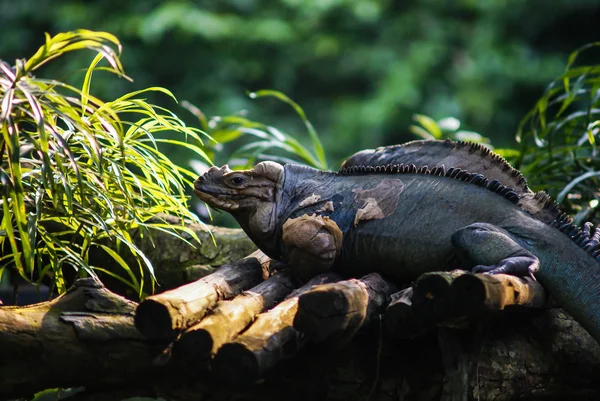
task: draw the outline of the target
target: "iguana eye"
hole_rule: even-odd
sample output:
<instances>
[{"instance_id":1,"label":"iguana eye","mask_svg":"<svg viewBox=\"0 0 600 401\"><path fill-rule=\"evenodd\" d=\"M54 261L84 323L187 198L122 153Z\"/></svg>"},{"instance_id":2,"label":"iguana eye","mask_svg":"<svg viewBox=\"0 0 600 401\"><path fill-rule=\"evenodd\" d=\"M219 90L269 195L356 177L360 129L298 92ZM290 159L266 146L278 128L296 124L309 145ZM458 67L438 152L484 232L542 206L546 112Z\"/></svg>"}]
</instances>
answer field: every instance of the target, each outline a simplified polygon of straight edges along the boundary
<instances>
[{"instance_id":1,"label":"iguana eye","mask_svg":"<svg viewBox=\"0 0 600 401\"><path fill-rule=\"evenodd\" d=\"M236 175L237 176L233 176L230 180L230 183L234 185L239 185L243 184L246 180L244 176Z\"/></svg>"}]
</instances>

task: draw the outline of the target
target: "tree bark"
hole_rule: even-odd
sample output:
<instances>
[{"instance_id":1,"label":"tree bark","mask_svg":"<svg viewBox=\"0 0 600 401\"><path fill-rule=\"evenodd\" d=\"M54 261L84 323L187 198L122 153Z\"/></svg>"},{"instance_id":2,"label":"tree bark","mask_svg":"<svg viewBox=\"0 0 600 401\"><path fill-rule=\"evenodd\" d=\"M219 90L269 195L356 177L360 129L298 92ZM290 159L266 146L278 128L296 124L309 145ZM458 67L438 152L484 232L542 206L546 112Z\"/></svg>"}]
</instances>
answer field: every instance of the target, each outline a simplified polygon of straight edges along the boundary
<instances>
[{"instance_id":1,"label":"tree bark","mask_svg":"<svg viewBox=\"0 0 600 401\"><path fill-rule=\"evenodd\" d=\"M197 281L160 294L150 296L140 303L135 316L135 325L144 336L151 338L173 338L182 331L197 323L215 306L218 301L228 299L257 284L263 279L263 265L267 266L271 260L259 250L251 255L232 264L222 266L213 273Z\"/></svg>"}]
</instances>

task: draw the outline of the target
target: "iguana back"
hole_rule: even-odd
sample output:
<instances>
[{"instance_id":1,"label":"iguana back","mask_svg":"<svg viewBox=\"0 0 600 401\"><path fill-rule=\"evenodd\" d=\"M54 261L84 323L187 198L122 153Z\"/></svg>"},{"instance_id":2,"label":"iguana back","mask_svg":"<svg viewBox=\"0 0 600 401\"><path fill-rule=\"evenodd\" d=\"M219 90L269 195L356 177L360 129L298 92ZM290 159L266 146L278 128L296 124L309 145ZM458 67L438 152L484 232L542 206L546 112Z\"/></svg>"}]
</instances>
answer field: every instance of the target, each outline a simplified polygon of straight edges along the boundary
<instances>
[{"instance_id":1,"label":"iguana back","mask_svg":"<svg viewBox=\"0 0 600 401\"><path fill-rule=\"evenodd\" d=\"M417 140L403 144L380 147L376 149L368 149L360 151L352 155L342 163L342 171L355 167L368 166L373 167L400 164L413 164L418 167L426 166L432 168L444 166L458 168L474 173L481 174L489 180L497 180L500 184L511 188L519 197L519 206L538 219L550 224L554 219L554 215L543 208L545 204L552 201L545 192L534 193L529 188L526 180L520 172L512 167L504 158L492 151L484 145L470 142L456 142L448 140Z\"/></svg>"}]
</instances>

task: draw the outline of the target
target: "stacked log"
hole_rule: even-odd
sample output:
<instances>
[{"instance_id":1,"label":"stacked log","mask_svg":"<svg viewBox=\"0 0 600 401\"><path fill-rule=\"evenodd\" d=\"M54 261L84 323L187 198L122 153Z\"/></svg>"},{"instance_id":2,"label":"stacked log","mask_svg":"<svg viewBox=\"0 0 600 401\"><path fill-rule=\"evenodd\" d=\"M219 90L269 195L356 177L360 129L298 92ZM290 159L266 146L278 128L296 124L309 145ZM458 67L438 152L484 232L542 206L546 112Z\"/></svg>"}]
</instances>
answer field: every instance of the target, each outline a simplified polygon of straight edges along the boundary
<instances>
[{"instance_id":1,"label":"stacked log","mask_svg":"<svg viewBox=\"0 0 600 401\"><path fill-rule=\"evenodd\" d=\"M257 284L263 279L263 265L269 261L262 252L257 251L251 255L235 263L222 266L214 272L199 280L160 294L148 297L140 303L135 316L135 325L144 336L151 338L165 338L174 337L184 330L201 320L220 300L228 299Z\"/></svg>"},{"instance_id":2,"label":"stacked log","mask_svg":"<svg viewBox=\"0 0 600 401\"><path fill-rule=\"evenodd\" d=\"M360 329L366 327L389 303L392 295L396 290L395 285L387 281L377 273L373 273L358 279L353 279L317 286L299 296L298 305L298 310L294 319L294 328L303 333L315 343L327 342L341 346L349 342Z\"/></svg>"},{"instance_id":3,"label":"stacked log","mask_svg":"<svg viewBox=\"0 0 600 401\"><path fill-rule=\"evenodd\" d=\"M339 276L333 273L323 273L308 281L305 285L291 293L285 300L269 311L259 315L254 323L242 334L233 341L223 346L216 355L214 361L214 367L219 377L225 381L232 381L244 383L251 383L257 381L269 370L282 360L294 356L305 344L305 340L293 326L294 319L297 313L299 296L307 292L316 286L340 280Z\"/></svg>"},{"instance_id":4,"label":"stacked log","mask_svg":"<svg viewBox=\"0 0 600 401\"><path fill-rule=\"evenodd\" d=\"M548 297L538 283L528 279L453 272L430 273L420 278L412 287L398 290L378 274L344 280L332 273L321 275L295 291L296 282L281 264L274 272L268 258L258 254L220 268L196 282L148 298L139 305L113 294L93 279L80 280L68 293L53 301L24 308L0 307L0 399L26 397L44 388L85 386L87 392L105 394L104 399L137 395L174 397L182 400L214 396L221 399L336 399L365 398L384 400L399 396L411 399L494 399L499 401L561 394L568 398L593 399L600 397L600 385L595 379L600 373L600 347L581 327L561 311L545 309ZM387 336L372 324L382 312ZM215 385L207 380L213 376L241 386ZM212 373L196 369L202 360L212 362ZM156 362L172 348L174 357ZM267 270L272 276L263 281Z\"/></svg>"},{"instance_id":5,"label":"stacked log","mask_svg":"<svg viewBox=\"0 0 600 401\"><path fill-rule=\"evenodd\" d=\"M295 280L289 272L280 272L231 300L218 302L211 314L197 324L187 329L182 337L176 344L174 352L175 356L188 359L188 364L198 360L202 361L214 354L225 344L231 341L254 320L258 314L272 307L290 293L295 287Z\"/></svg>"}]
</instances>

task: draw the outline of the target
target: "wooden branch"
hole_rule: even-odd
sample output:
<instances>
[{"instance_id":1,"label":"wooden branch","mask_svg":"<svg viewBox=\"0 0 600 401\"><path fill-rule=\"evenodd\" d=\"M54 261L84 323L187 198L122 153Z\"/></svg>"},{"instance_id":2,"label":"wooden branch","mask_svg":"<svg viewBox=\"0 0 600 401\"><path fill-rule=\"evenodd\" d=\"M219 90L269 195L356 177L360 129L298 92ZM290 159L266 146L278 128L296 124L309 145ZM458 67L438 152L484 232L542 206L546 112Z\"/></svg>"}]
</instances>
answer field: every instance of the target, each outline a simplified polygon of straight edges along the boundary
<instances>
[{"instance_id":1,"label":"wooden branch","mask_svg":"<svg viewBox=\"0 0 600 401\"><path fill-rule=\"evenodd\" d=\"M0 365L0 399L26 397L47 388L84 386L88 388L101 388L105 386L136 385L163 371L152 364L152 358L165 346L164 342L147 342L134 327L133 318L136 304L108 291L99 283L90 278L77 280L72 288L65 294L51 301L24 307L0 307L0 351L2 358Z\"/></svg>"},{"instance_id":2,"label":"wooden branch","mask_svg":"<svg viewBox=\"0 0 600 401\"><path fill-rule=\"evenodd\" d=\"M180 332L197 323L215 306L218 301L231 298L243 291L256 285L263 279L263 264L267 264L270 260L261 251L257 251L251 255L233 264L222 266L213 273L197 281L157 295L150 296L140 303L135 314L135 325L142 334L150 338L173 338Z\"/></svg>"},{"instance_id":3,"label":"wooden branch","mask_svg":"<svg viewBox=\"0 0 600 401\"><path fill-rule=\"evenodd\" d=\"M385 280L378 273L373 273L358 279L353 279L317 286L299 296L298 309L294 321L294 328L305 335L315 343L319 343L328 340L328 343L334 343L338 346L345 344L355 335L358 330L366 325L389 304L392 293L397 289L393 284Z\"/></svg>"},{"instance_id":4,"label":"wooden branch","mask_svg":"<svg viewBox=\"0 0 600 401\"><path fill-rule=\"evenodd\" d=\"M262 377L265 372L272 368L281 360L295 355L305 342L298 331L293 328L293 322L298 306L298 296L317 285L338 281L340 278L337 274L329 272L316 276L303 286L290 294L285 300L268 312L260 314L252 325L232 342L223 345L214 358L213 367L217 375L226 382L249 383L254 382Z\"/></svg>"},{"instance_id":5,"label":"wooden branch","mask_svg":"<svg viewBox=\"0 0 600 401\"><path fill-rule=\"evenodd\" d=\"M308 347L301 354L296 352L305 342L301 334L291 326L298 303L297 291L269 312L261 314L248 330L220 351L232 344L244 350L215 365L215 372L230 381L245 382L263 378L263 384L237 387L209 381L209 373L177 364L158 366L153 363L169 341L146 339L132 325L136 304L113 294L91 279L79 280L68 293L53 301L26 307L0 307L0 400L27 397L40 390L59 387L85 387L87 391L76 396L84 400L104 400L141 395L186 401L200 398L262 400L330 398L335 399L369 398L373 401L401 397L426 401L445 399L476 399L502 401L539 398L600 400L600 346L569 316L557 309L509 308L490 319L472 321L475 329L442 331L440 348L434 332L409 340L381 343L380 332L366 330L341 350ZM282 357L296 355L293 360L281 362Z\"/></svg>"},{"instance_id":6,"label":"wooden branch","mask_svg":"<svg viewBox=\"0 0 600 401\"><path fill-rule=\"evenodd\" d=\"M281 300L295 288L295 281L289 272L280 272L230 301L220 301L210 315L205 318L199 323L189 328L175 346L173 353L175 358L185 358L190 363L207 358L218 351L222 345L232 340L254 320L258 314L268 309Z\"/></svg>"},{"instance_id":7,"label":"wooden branch","mask_svg":"<svg viewBox=\"0 0 600 401\"><path fill-rule=\"evenodd\" d=\"M384 315L384 327L387 334L394 339L408 339L417 337L433 327L433 325L426 326L421 320L416 317L412 307L413 287L409 287L392 294L390 303L386 309Z\"/></svg>"},{"instance_id":8,"label":"wooden branch","mask_svg":"<svg viewBox=\"0 0 600 401\"><path fill-rule=\"evenodd\" d=\"M415 316L421 321L424 326L429 326L452 318L455 312L455 296L451 288L452 283L456 278L461 276L467 272L464 270L455 270L446 272L432 272L421 275L416 281L413 288L412 305Z\"/></svg>"},{"instance_id":9,"label":"wooden branch","mask_svg":"<svg viewBox=\"0 0 600 401\"><path fill-rule=\"evenodd\" d=\"M548 307L548 297L541 284L530 278L521 278L509 275L472 274L461 269L449 272L433 272L422 275L416 282L412 293L405 293L403 299L399 300L388 309L389 314L386 318L389 329L398 332L397 338L403 338L404 334L403 329L397 326L406 324L418 332L418 328L424 329L431 328L436 325L444 327L463 327L473 318L481 314L502 310L508 306L518 306L534 308ZM409 313L407 304L411 304L413 314ZM408 329L409 336L412 329ZM408 318L408 322L403 321Z\"/></svg>"},{"instance_id":10,"label":"wooden branch","mask_svg":"<svg viewBox=\"0 0 600 401\"><path fill-rule=\"evenodd\" d=\"M483 274L464 274L453 281L452 288L456 298L456 305L461 314L469 316L488 311L499 311L508 306L519 306L537 308L547 306L548 296L540 283L528 277L523 278L502 274L495 275Z\"/></svg>"}]
</instances>

